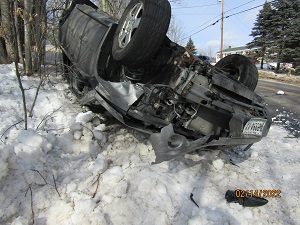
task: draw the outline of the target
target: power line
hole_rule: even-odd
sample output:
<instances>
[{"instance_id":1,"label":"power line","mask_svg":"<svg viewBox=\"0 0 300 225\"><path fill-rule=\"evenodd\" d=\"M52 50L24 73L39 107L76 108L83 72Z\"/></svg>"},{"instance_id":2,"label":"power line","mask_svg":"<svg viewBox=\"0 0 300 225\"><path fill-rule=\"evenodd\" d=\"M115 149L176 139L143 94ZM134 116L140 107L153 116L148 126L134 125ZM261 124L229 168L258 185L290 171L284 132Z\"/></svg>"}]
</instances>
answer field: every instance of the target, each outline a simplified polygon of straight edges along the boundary
<instances>
[{"instance_id":1,"label":"power line","mask_svg":"<svg viewBox=\"0 0 300 225\"><path fill-rule=\"evenodd\" d=\"M234 17L238 20L237 21L241 22L239 23L243 25L243 27L241 26L239 27L243 28L241 29L247 32L244 28L244 27L249 28L238 18L240 17L236 16ZM225 5L227 6L226 2ZM256 0L254 0L254 1L255 1Z\"/></svg>"},{"instance_id":2,"label":"power line","mask_svg":"<svg viewBox=\"0 0 300 225\"><path fill-rule=\"evenodd\" d=\"M229 18L229 17L243 13L249 11L260 7L264 5L265 4L261 4L261 5L255 7L249 8L249 9L238 12L225 17L225 18ZM271 3L274 1L269 2Z\"/></svg>"},{"instance_id":3,"label":"power line","mask_svg":"<svg viewBox=\"0 0 300 225\"><path fill-rule=\"evenodd\" d=\"M217 3L215 4L202 5L198 6L185 6L174 8L171 9L175 9L190 8L198 8L210 6L220 5ZM250 1L245 3L234 8L227 11L225 11L225 13L241 7L257 0L252 0Z\"/></svg>"},{"instance_id":4,"label":"power line","mask_svg":"<svg viewBox=\"0 0 300 225\"><path fill-rule=\"evenodd\" d=\"M207 21L203 24L188 32L189 33L190 33L202 27L215 19L222 15L223 14L218 14L217 16ZM235 9L239 8L248 4L257 0L252 0L250 1L245 3L234 8L230 9L226 11L225 10L225 14L227 12L229 12Z\"/></svg>"},{"instance_id":5,"label":"power line","mask_svg":"<svg viewBox=\"0 0 300 225\"><path fill-rule=\"evenodd\" d=\"M176 13L176 16L181 16L184 15L182 16L187 15L195 15L199 16L199 13ZM210 15L218 15L219 17L219 13L215 12L216 13L201 13L201 16Z\"/></svg>"},{"instance_id":6,"label":"power line","mask_svg":"<svg viewBox=\"0 0 300 225\"><path fill-rule=\"evenodd\" d=\"M245 3L234 8L230 9L224 12L226 13L234 10L241 7L246 5L252 2L256 1L257 0L252 0L250 1Z\"/></svg>"},{"instance_id":7,"label":"power line","mask_svg":"<svg viewBox=\"0 0 300 225\"><path fill-rule=\"evenodd\" d=\"M213 26L219 22L222 18L219 19L213 23L196 32L192 34L187 36L180 40L181 41L182 41L196 34L197 34L211 26ZM228 18L232 16L236 15L252 10L260 7L264 5L265 4L263 4L250 8L249 9L238 12L225 17L223 18ZM273 1L268 2L271 3L275 1Z\"/></svg>"},{"instance_id":8,"label":"power line","mask_svg":"<svg viewBox=\"0 0 300 225\"><path fill-rule=\"evenodd\" d=\"M209 4L207 5L193 6L185 6L174 8L172 9L176 9L189 8L198 8L212 6L217 5L219 4Z\"/></svg>"},{"instance_id":9,"label":"power line","mask_svg":"<svg viewBox=\"0 0 300 225\"><path fill-rule=\"evenodd\" d=\"M203 24L192 30L187 33L190 33L198 29L199 28L200 28L212 21L220 16L222 14L218 14L218 15L211 19L207 21Z\"/></svg>"},{"instance_id":10,"label":"power line","mask_svg":"<svg viewBox=\"0 0 300 225\"><path fill-rule=\"evenodd\" d=\"M199 33L204 30L211 26L213 26L218 23L221 19L218 20L214 22L214 23L209 25L198 31L192 34L187 36L180 40L181 41L182 41L198 33Z\"/></svg>"}]
</instances>

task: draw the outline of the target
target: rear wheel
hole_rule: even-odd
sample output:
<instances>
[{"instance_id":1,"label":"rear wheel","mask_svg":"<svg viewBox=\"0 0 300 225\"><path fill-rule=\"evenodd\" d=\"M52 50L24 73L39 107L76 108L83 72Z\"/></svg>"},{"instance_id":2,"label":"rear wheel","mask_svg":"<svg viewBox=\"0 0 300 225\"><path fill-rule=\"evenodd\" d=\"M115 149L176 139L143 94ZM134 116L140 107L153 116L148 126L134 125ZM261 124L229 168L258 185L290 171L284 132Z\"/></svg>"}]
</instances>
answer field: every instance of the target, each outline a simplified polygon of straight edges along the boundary
<instances>
[{"instance_id":1,"label":"rear wheel","mask_svg":"<svg viewBox=\"0 0 300 225\"><path fill-rule=\"evenodd\" d=\"M81 102L87 102L83 100L85 96L86 97L89 91L90 91L94 88L85 80L84 80L81 74L74 64L69 60L65 54L63 54L63 61L64 77L67 81L69 85L71 90L74 94L78 100L80 104L84 104ZM85 105L89 107L90 110L96 113L104 113L106 110L100 105L93 101L86 104Z\"/></svg>"},{"instance_id":2,"label":"rear wheel","mask_svg":"<svg viewBox=\"0 0 300 225\"><path fill-rule=\"evenodd\" d=\"M66 55L63 56L64 66L63 64L64 72L64 76L70 86L71 89L73 93L74 93L78 100L82 99L88 92L90 89L89 85L88 84L82 77L82 76L74 64L68 59Z\"/></svg>"},{"instance_id":3,"label":"rear wheel","mask_svg":"<svg viewBox=\"0 0 300 225\"><path fill-rule=\"evenodd\" d=\"M169 26L171 15L171 10L170 3L166 0L132 0L126 9L121 19L117 28L113 43L112 52L114 59L120 61L123 65L137 67L144 65L148 60L156 54L164 40Z\"/></svg>"},{"instance_id":4,"label":"rear wheel","mask_svg":"<svg viewBox=\"0 0 300 225\"><path fill-rule=\"evenodd\" d=\"M258 81L258 71L256 67L247 57L237 54L232 54L234 55L229 55L220 60L218 63L216 63L215 67L222 70L228 74L230 78L234 79L239 81L251 90L254 91L257 85Z\"/></svg>"}]
</instances>

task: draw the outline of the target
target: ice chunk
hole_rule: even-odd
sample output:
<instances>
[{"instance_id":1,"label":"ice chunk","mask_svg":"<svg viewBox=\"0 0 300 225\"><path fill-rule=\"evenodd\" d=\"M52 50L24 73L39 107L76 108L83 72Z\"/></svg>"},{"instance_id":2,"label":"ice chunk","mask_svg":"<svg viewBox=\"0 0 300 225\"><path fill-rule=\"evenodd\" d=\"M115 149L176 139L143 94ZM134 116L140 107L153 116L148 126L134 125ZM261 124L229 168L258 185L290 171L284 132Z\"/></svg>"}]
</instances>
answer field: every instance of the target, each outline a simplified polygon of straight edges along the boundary
<instances>
[{"instance_id":1,"label":"ice chunk","mask_svg":"<svg viewBox=\"0 0 300 225\"><path fill-rule=\"evenodd\" d=\"M96 126L100 125L101 123L101 121L99 117L94 117L92 121L93 125Z\"/></svg>"},{"instance_id":2,"label":"ice chunk","mask_svg":"<svg viewBox=\"0 0 300 225\"><path fill-rule=\"evenodd\" d=\"M139 152L141 156L145 156L149 154L149 150L147 145L141 143L141 145L140 143L137 147L140 151Z\"/></svg>"},{"instance_id":3,"label":"ice chunk","mask_svg":"<svg viewBox=\"0 0 300 225\"><path fill-rule=\"evenodd\" d=\"M76 117L76 122L87 123L91 121L92 121L93 117L94 119L95 114L93 112L89 111L85 113L79 113Z\"/></svg>"},{"instance_id":4,"label":"ice chunk","mask_svg":"<svg viewBox=\"0 0 300 225\"><path fill-rule=\"evenodd\" d=\"M124 177L124 173L121 167L116 166L106 171L102 176L103 183L109 184L112 185L117 183L121 181Z\"/></svg>"},{"instance_id":5,"label":"ice chunk","mask_svg":"<svg viewBox=\"0 0 300 225\"><path fill-rule=\"evenodd\" d=\"M99 140L100 141L104 140L103 139L103 133L100 131L94 130L93 132L95 139Z\"/></svg>"},{"instance_id":6,"label":"ice chunk","mask_svg":"<svg viewBox=\"0 0 300 225\"><path fill-rule=\"evenodd\" d=\"M52 145L47 139L38 134L35 130L29 129L27 130L25 130L21 131L17 137L18 140L22 143L26 145L31 147L35 147L40 148L46 153L51 150L53 146Z\"/></svg>"},{"instance_id":7,"label":"ice chunk","mask_svg":"<svg viewBox=\"0 0 300 225\"><path fill-rule=\"evenodd\" d=\"M105 158L102 154L99 154L92 167L93 173L93 174L98 175L96 174L102 173L106 171L108 166L107 160Z\"/></svg>"},{"instance_id":8,"label":"ice chunk","mask_svg":"<svg viewBox=\"0 0 300 225\"><path fill-rule=\"evenodd\" d=\"M277 92L277 95L284 95L286 93L284 91L280 90Z\"/></svg>"},{"instance_id":9,"label":"ice chunk","mask_svg":"<svg viewBox=\"0 0 300 225\"><path fill-rule=\"evenodd\" d=\"M98 125L96 128L95 126L95 130L104 131L106 130L106 125L105 124L102 124Z\"/></svg>"},{"instance_id":10,"label":"ice chunk","mask_svg":"<svg viewBox=\"0 0 300 225\"><path fill-rule=\"evenodd\" d=\"M77 141L78 140L82 137L82 131L78 130L74 132L74 137Z\"/></svg>"},{"instance_id":11,"label":"ice chunk","mask_svg":"<svg viewBox=\"0 0 300 225\"><path fill-rule=\"evenodd\" d=\"M223 168L224 164L222 160L223 159L217 159L213 161L213 165L217 170L221 170Z\"/></svg>"},{"instance_id":12,"label":"ice chunk","mask_svg":"<svg viewBox=\"0 0 300 225\"><path fill-rule=\"evenodd\" d=\"M46 153L51 150L52 150L53 147L52 144L47 141L43 141L42 146L41 146L44 152Z\"/></svg>"},{"instance_id":13,"label":"ice chunk","mask_svg":"<svg viewBox=\"0 0 300 225\"><path fill-rule=\"evenodd\" d=\"M76 122L74 123L70 126L70 131L73 132L78 131L83 129L82 125L80 124L82 123Z\"/></svg>"},{"instance_id":14,"label":"ice chunk","mask_svg":"<svg viewBox=\"0 0 300 225\"><path fill-rule=\"evenodd\" d=\"M17 138L20 142L26 145L33 147L41 147L43 142L43 137L38 134L35 130L29 129L28 130L24 130L20 132Z\"/></svg>"}]
</instances>

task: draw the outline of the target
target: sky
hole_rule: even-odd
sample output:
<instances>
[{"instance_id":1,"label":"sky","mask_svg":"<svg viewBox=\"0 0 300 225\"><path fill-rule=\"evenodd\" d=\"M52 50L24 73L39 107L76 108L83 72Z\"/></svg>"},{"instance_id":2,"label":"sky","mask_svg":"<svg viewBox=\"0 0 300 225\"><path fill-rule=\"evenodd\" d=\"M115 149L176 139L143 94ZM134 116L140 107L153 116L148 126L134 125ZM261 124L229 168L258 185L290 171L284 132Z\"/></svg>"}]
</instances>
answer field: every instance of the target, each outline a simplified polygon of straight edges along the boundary
<instances>
[{"instance_id":1,"label":"sky","mask_svg":"<svg viewBox=\"0 0 300 225\"><path fill-rule=\"evenodd\" d=\"M222 4L217 0L206 1L202 0L179 0L175 1L170 1L172 6L172 14L175 18L176 22L182 26L184 40L180 44L185 45L190 36L198 50L210 48L214 55L220 50L221 28L221 20L213 26L211 26L201 32L200 30L212 24L221 18ZM231 15L264 4L266 0L242 0L238 1L234 0L224 0L225 6L225 16L231 16L224 20L224 49L229 46L236 47L244 46L253 39L249 36L257 16L262 7L263 6L235 15ZM199 31L199 33L193 34Z\"/></svg>"}]
</instances>

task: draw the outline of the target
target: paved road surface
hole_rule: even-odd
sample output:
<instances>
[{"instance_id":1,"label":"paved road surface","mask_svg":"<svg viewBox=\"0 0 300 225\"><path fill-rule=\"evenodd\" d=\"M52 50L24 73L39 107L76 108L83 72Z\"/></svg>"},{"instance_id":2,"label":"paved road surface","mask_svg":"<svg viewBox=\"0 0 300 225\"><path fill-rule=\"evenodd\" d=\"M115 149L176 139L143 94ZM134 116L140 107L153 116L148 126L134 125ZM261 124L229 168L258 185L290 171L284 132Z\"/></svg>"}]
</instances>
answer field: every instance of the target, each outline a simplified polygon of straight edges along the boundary
<instances>
[{"instance_id":1,"label":"paved road surface","mask_svg":"<svg viewBox=\"0 0 300 225\"><path fill-rule=\"evenodd\" d=\"M262 80L259 80L258 85L255 91L257 94L264 98L267 104L269 109L273 116L280 114L278 113L285 111L294 113L300 120L300 87L275 82L271 82ZM283 95L277 95L277 91L281 90L285 92L285 94Z\"/></svg>"},{"instance_id":2,"label":"paved road surface","mask_svg":"<svg viewBox=\"0 0 300 225\"><path fill-rule=\"evenodd\" d=\"M300 138L300 87L296 86L279 83L260 80L256 89L255 92L265 99L268 108L271 114L273 119L273 123L281 124L289 131L292 136ZM277 93L280 89L286 93L283 95L277 95Z\"/></svg>"}]
</instances>

